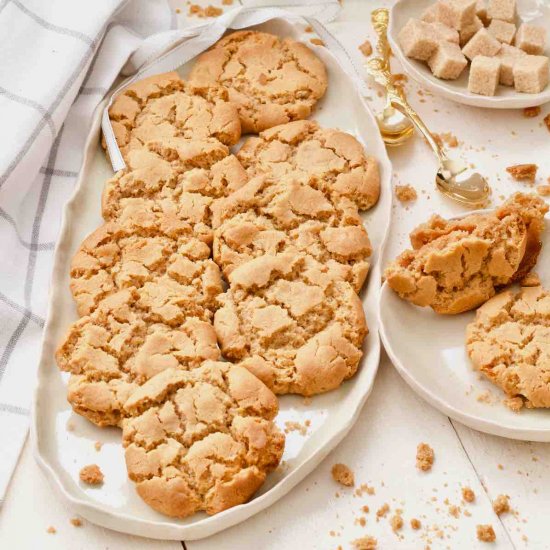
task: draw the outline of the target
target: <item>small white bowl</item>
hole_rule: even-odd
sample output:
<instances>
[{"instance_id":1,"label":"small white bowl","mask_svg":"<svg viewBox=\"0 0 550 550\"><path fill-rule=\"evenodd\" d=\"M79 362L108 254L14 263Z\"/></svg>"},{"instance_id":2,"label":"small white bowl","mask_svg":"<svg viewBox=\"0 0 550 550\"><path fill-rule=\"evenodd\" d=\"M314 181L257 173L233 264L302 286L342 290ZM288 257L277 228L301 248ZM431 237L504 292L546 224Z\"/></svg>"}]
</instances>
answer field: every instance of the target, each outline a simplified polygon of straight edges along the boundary
<instances>
[{"instance_id":1,"label":"small white bowl","mask_svg":"<svg viewBox=\"0 0 550 550\"><path fill-rule=\"evenodd\" d=\"M434 76L428 66L423 62L406 57L401 48L397 38L399 32L410 18L420 18L425 9L437 0L398 0L391 9L388 33L388 38L394 54L399 60L405 72L422 85L433 93L459 103L479 107L498 109L521 108L540 105L550 101L550 84L541 93L535 94L520 93L515 91L513 87L499 85L495 96L484 96L468 92L468 79L469 69L465 69L460 78L453 81L442 80ZM517 0L519 18L523 21L542 26L546 29L550 29L550 4L542 0ZM548 48L544 54L549 55Z\"/></svg>"}]
</instances>

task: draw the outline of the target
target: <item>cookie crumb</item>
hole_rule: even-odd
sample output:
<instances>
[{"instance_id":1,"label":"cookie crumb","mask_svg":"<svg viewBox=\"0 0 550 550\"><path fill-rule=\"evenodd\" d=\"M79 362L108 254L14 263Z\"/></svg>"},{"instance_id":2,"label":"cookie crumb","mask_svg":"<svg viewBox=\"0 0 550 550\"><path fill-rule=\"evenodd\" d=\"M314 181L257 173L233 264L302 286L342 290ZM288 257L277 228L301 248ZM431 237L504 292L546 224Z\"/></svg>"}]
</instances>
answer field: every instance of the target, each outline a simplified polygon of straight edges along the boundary
<instances>
[{"instance_id":1,"label":"cookie crumb","mask_svg":"<svg viewBox=\"0 0 550 550\"><path fill-rule=\"evenodd\" d=\"M523 181L534 182L535 180L538 167L536 164L520 164L507 167L506 170L516 181Z\"/></svg>"},{"instance_id":2,"label":"cookie crumb","mask_svg":"<svg viewBox=\"0 0 550 550\"><path fill-rule=\"evenodd\" d=\"M233 5L233 0L222 0L222 5L224 5L228 6Z\"/></svg>"},{"instance_id":3,"label":"cookie crumb","mask_svg":"<svg viewBox=\"0 0 550 550\"><path fill-rule=\"evenodd\" d=\"M70 523L74 526L76 527L80 527L84 524L83 523L81 519L77 517L74 517L70 519Z\"/></svg>"},{"instance_id":4,"label":"cookie crumb","mask_svg":"<svg viewBox=\"0 0 550 550\"><path fill-rule=\"evenodd\" d=\"M480 524L476 526L478 540L485 542L493 542L496 540L496 536L494 530L492 526L488 524Z\"/></svg>"},{"instance_id":5,"label":"cookie crumb","mask_svg":"<svg viewBox=\"0 0 550 550\"><path fill-rule=\"evenodd\" d=\"M547 114L543 120L548 130L550 131L550 113L548 114Z\"/></svg>"},{"instance_id":6,"label":"cookie crumb","mask_svg":"<svg viewBox=\"0 0 550 550\"><path fill-rule=\"evenodd\" d=\"M363 505L361 509L364 513L369 513L370 511L370 509L368 505Z\"/></svg>"},{"instance_id":7,"label":"cookie crumb","mask_svg":"<svg viewBox=\"0 0 550 550\"><path fill-rule=\"evenodd\" d=\"M493 509L495 513L499 516L510 511L509 496L504 494L500 494L493 502Z\"/></svg>"},{"instance_id":8,"label":"cookie crumb","mask_svg":"<svg viewBox=\"0 0 550 550\"><path fill-rule=\"evenodd\" d=\"M102 449L103 443L99 441L97 441L94 443L94 447L97 452L98 452Z\"/></svg>"},{"instance_id":9,"label":"cookie crumb","mask_svg":"<svg viewBox=\"0 0 550 550\"><path fill-rule=\"evenodd\" d=\"M320 46L325 46L325 44L320 38L314 37L315 38L311 38L310 41L312 44Z\"/></svg>"},{"instance_id":10,"label":"cookie crumb","mask_svg":"<svg viewBox=\"0 0 550 550\"><path fill-rule=\"evenodd\" d=\"M223 13L223 9L210 5L203 8L202 6L195 4L190 4L188 14L191 16L195 15L200 18L206 18L217 17Z\"/></svg>"},{"instance_id":11,"label":"cookie crumb","mask_svg":"<svg viewBox=\"0 0 550 550\"><path fill-rule=\"evenodd\" d=\"M353 546L357 550L377 550L377 539L371 536L366 536L352 541Z\"/></svg>"},{"instance_id":12,"label":"cookie crumb","mask_svg":"<svg viewBox=\"0 0 550 550\"><path fill-rule=\"evenodd\" d=\"M450 132L439 133L441 134L434 133L432 134L435 140L441 148L444 144L451 148L456 148L459 144L458 140L455 135Z\"/></svg>"},{"instance_id":13,"label":"cookie crumb","mask_svg":"<svg viewBox=\"0 0 550 550\"><path fill-rule=\"evenodd\" d=\"M411 528L415 530L416 530L420 529L422 525L420 520L419 520L416 518L412 518L410 521Z\"/></svg>"},{"instance_id":14,"label":"cookie crumb","mask_svg":"<svg viewBox=\"0 0 550 550\"><path fill-rule=\"evenodd\" d=\"M390 509L389 505L386 503L385 503L377 510L376 515L378 519L386 516Z\"/></svg>"},{"instance_id":15,"label":"cookie crumb","mask_svg":"<svg viewBox=\"0 0 550 550\"><path fill-rule=\"evenodd\" d=\"M416 191L412 186L407 184L408 185L395 185L395 192L396 196L401 202L405 202L412 201L417 199L417 195Z\"/></svg>"},{"instance_id":16,"label":"cookie crumb","mask_svg":"<svg viewBox=\"0 0 550 550\"><path fill-rule=\"evenodd\" d=\"M398 514L395 514L395 515L391 517L390 522L391 527L394 533L402 529L403 525L403 521L402 517Z\"/></svg>"},{"instance_id":17,"label":"cookie crumb","mask_svg":"<svg viewBox=\"0 0 550 550\"><path fill-rule=\"evenodd\" d=\"M512 398L508 398L504 400L504 404L511 410L514 412L518 413L523 407L524 403L522 398L520 397L514 397Z\"/></svg>"},{"instance_id":18,"label":"cookie crumb","mask_svg":"<svg viewBox=\"0 0 550 550\"><path fill-rule=\"evenodd\" d=\"M548 185L540 185L536 187L537 193L542 196L550 196L550 184Z\"/></svg>"},{"instance_id":19,"label":"cookie crumb","mask_svg":"<svg viewBox=\"0 0 550 550\"><path fill-rule=\"evenodd\" d=\"M307 424L303 426L300 422L292 421L286 421L285 424L285 434L295 431L299 432L300 435L303 436L307 435Z\"/></svg>"},{"instance_id":20,"label":"cookie crumb","mask_svg":"<svg viewBox=\"0 0 550 550\"><path fill-rule=\"evenodd\" d=\"M417 445L416 462L416 466L419 470L426 471L430 471L433 465L434 461L434 452L432 448L426 443L423 442Z\"/></svg>"},{"instance_id":21,"label":"cookie crumb","mask_svg":"<svg viewBox=\"0 0 550 550\"><path fill-rule=\"evenodd\" d=\"M313 31L313 30L312 26L309 25L305 27L305 32L310 33L314 32Z\"/></svg>"},{"instance_id":22,"label":"cookie crumb","mask_svg":"<svg viewBox=\"0 0 550 550\"><path fill-rule=\"evenodd\" d=\"M175 11L178 15L179 14L181 13L181 9L180 8L176 8Z\"/></svg>"},{"instance_id":23,"label":"cookie crumb","mask_svg":"<svg viewBox=\"0 0 550 550\"><path fill-rule=\"evenodd\" d=\"M476 398L478 402L486 403L488 404L492 403L492 395L490 391L487 390L483 392L479 394L478 394L477 398Z\"/></svg>"},{"instance_id":24,"label":"cookie crumb","mask_svg":"<svg viewBox=\"0 0 550 550\"><path fill-rule=\"evenodd\" d=\"M530 272L522 279L520 283L522 287L531 287L540 286L541 284L540 278L536 272Z\"/></svg>"},{"instance_id":25,"label":"cookie crumb","mask_svg":"<svg viewBox=\"0 0 550 550\"><path fill-rule=\"evenodd\" d=\"M523 112L523 116L528 118L532 118L537 116L539 115L541 111L541 107L539 106L536 106L532 107L528 107L524 108Z\"/></svg>"},{"instance_id":26,"label":"cookie crumb","mask_svg":"<svg viewBox=\"0 0 550 550\"><path fill-rule=\"evenodd\" d=\"M56 534L57 532L56 528L52 526L48 526L48 528L46 530L47 533L50 534Z\"/></svg>"},{"instance_id":27,"label":"cookie crumb","mask_svg":"<svg viewBox=\"0 0 550 550\"><path fill-rule=\"evenodd\" d=\"M80 471L79 476L81 481L89 485L101 485L104 480L104 476L101 470L97 464L92 464L83 467Z\"/></svg>"},{"instance_id":28,"label":"cookie crumb","mask_svg":"<svg viewBox=\"0 0 550 550\"><path fill-rule=\"evenodd\" d=\"M473 490L469 487L463 487L462 490L462 497L465 502L471 503L475 501L475 494Z\"/></svg>"},{"instance_id":29,"label":"cookie crumb","mask_svg":"<svg viewBox=\"0 0 550 550\"><path fill-rule=\"evenodd\" d=\"M450 515L456 518L458 518L460 515L460 507L459 507L455 505L451 505L448 510Z\"/></svg>"},{"instance_id":30,"label":"cookie crumb","mask_svg":"<svg viewBox=\"0 0 550 550\"><path fill-rule=\"evenodd\" d=\"M333 466L331 471L333 479L340 484L345 486L350 487L354 485L354 474L352 470L348 466L344 464L338 463Z\"/></svg>"},{"instance_id":31,"label":"cookie crumb","mask_svg":"<svg viewBox=\"0 0 550 550\"><path fill-rule=\"evenodd\" d=\"M367 57L371 55L372 55L373 49L371 44L369 40L365 40L359 47L359 49L363 55Z\"/></svg>"}]
</instances>

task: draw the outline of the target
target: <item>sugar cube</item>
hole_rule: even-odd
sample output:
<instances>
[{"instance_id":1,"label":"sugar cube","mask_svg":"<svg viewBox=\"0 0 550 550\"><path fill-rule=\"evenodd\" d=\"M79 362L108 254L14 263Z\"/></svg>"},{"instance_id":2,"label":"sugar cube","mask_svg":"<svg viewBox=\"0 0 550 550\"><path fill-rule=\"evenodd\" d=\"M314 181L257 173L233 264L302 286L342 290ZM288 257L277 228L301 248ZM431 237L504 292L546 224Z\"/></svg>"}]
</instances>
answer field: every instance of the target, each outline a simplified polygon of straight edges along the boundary
<instances>
[{"instance_id":1,"label":"sugar cube","mask_svg":"<svg viewBox=\"0 0 550 550\"><path fill-rule=\"evenodd\" d=\"M513 68L518 58L528 56L525 52L516 47L506 44L502 44L501 49L495 57L501 60L500 79L500 84L508 86L514 86Z\"/></svg>"},{"instance_id":2,"label":"sugar cube","mask_svg":"<svg viewBox=\"0 0 550 550\"><path fill-rule=\"evenodd\" d=\"M432 22L434 23L429 23L429 25L439 41L445 41L454 43L459 44L459 35L458 31L439 22Z\"/></svg>"},{"instance_id":3,"label":"sugar cube","mask_svg":"<svg viewBox=\"0 0 550 550\"><path fill-rule=\"evenodd\" d=\"M509 22L514 22L516 14L516 0L489 0L487 12L490 19L497 19Z\"/></svg>"},{"instance_id":4,"label":"sugar cube","mask_svg":"<svg viewBox=\"0 0 550 550\"><path fill-rule=\"evenodd\" d=\"M489 33L487 29L482 28L469 40L462 50L464 54L468 59L472 60L479 55L490 57L496 56L501 47L501 43Z\"/></svg>"},{"instance_id":5,"label":"sugar cube","mask_svg":"<svg viewBox=\"0 0 550 550\"><path fill-rule=\"evenodd\" d=\"M516 91L528 93L539 93L548 85L550 70L549 58L545 56L527 55L519 58L516 62L513 69L514 85Z\"/></svg>"},{"instance_id":6,"label":"sugar cube","mask_svg":"<svg viewBox=\"0 0 550 550\"><path fill-rule=\"evenodd\" d=\"M459 31L472 23L476 15L476 10L477 0L440 0L439 5L438 20L446 25L451 27Z\"/></svg>"},{"instance_id":7,"label":"sugar cube","mask_svg":"<svg viewBox=\"0 0 550 550\"><path fill-rule=\"evenodd\" d=\"M494 96L496 92L499 81L500 61L498 58L490 57L479 55L474 58L471 64L468 85L469 91L473 93L488 96Z\"/></svg>"},{"instance_id":8,"label":"sugar cube","mask_svg":"<svg viewBox=\"0 0 550 550\"><path fill-rule=\"evenodd\" d=\"M429 6L425 10L421 16L421 20L428 23L439 22L439 3L434 3Z\"/></svg>"},{"instance_id":9,"label":"sugar cube","mask_svg":"<svg viewBox=\"0 0 550 550\"><path fill-rule=\"evenodd\" d=\"M398 38L400 44L406 56L415 59L426 61L436 52L438 39L428 23L411 18L399 33Z\"/></svg>"},{"instance_id":10,"label":"sugar cube","mask_svg":"<svg viewBox=\"0 0 550 550\"><path fill-rule=\"evenodd\" d=\"M459 44L463 46L482 28L483 28L483 24L480 18L476 16L473 23L465 27L459 32L460 38Z\"/></svg>"},{"instance_id":11,"label":"sugar cube","mask_svg":"<svg viewBox=\"0 0 550 550\"><path fill-rule=\"evenodd\" d=\"M546 32L544 28L539 26L531 25L523 23L518 30L515 45L529 54L538 55L543 53L544 51L546 39Z\"/></svg>"},{"instance_id":12,"label":"sugar cube","mask_svg":"<svg viewBox=\"0 0 550 550\"><path fill-rule=\"evenodd\" d=\"M467 61L460 48L456 43L446 42L440 42L435 53L428 61L429 66L435 76L442 79L453 80L457 79L467 65Z\"/></svg>"},{"instance_id":13,"label":"sugar cube","mask_svg":"<svg viewBox=\"0 0 550 550\"><path fill-rule=\"evenodd\" d=\"M484 26L488 26L490 22L490 19L488 15L486 2L483 0L478 0L477 4L476 5L476 15L481 21Z\"/></svg>"},{"instance_id":14,"label":"sugar cube","mask_svg":"<svg viewBox=\"0 0 550 550\"><path fill-rule=\"evenodd\" d=\"M515 24L500 20L496 19L493 19L488 28L488 32L494 36L498 41L502 43L511 44L515 35L516 31Z\"/></svg>"}]
</instances>

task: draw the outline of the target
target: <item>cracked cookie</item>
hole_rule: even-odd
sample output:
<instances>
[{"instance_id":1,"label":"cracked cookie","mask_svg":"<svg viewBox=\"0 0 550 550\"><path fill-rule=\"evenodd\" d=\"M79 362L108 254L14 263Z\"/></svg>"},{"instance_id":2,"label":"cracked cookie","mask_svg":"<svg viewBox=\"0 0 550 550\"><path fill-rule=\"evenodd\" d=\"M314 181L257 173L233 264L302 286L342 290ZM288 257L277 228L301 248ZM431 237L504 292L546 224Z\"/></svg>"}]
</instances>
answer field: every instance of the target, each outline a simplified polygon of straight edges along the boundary
<instances>
[{"instance_id":1,"label":"cracked cookie","mask_svg":"<svg viewBox=\"0 0 550 550\"><path fill-rule=\"evenodd\" d=\"M211 515L247 501L262 486L267 474L279 464L284 448L284 436L272 421L278 410L277 399L265 385L245 369L227 363L207 361L200 368L187 372L171 369L162 372L135 391L125 403L124 410L130 417L123 421L123 442L128 475L135 482L138 494L149 506L168 516L182 518L202 510Z\"/></svg>"},{"instance_id":2,"label":"cracked cookie","mask_svg":"<svg viewBox=\"0 0 550 550\"><path fill-rule=\"evenodd\" d=\"M109 222L99 228L86 238L73 258L70 274L70 288L77 305L78 315L87 315L94 311L104 298L122 289L135 288L139 296L138 306L150 309L150 314L158 317L158 321L169 323L182 315L192 315L208 320L215 305L215 298L222 290L221 276L217 265L209 258L210 252L208 245L198 239L185 234L172 237L165 233L149 233L146 228L139 232L129 231L117 223Z\"/></svg>"},{"instance_id":3,"label":"cracked cookie","mask_svg":"<svg viewBox=\"0 0 550 550\"><path fill-rule=\"evenodd\" d=\"M239 151L237 156L250 175L265 174L282 181L293 179L306 183L321 190L334 200L344 198L355 203L360 210L368 210L378 201L380 190L380 181L377 160L365 154L362 144L353 136L338 130L321 128L316 122L307 120L288 123L264 131L258 136L248 138Z\"/></svg>"},{"instance_id":4,"label":"cracked cookie","mask_svg":"<svg viewBox=\"0 0 550 550\"><path fill-rule=\"evenodd\" d=\"M209 50L198 57L190 73L189 80L199 90L215 89L220 85L227 90L229 99L238 109L243 133L256 133L279 124L307 118L311 113L316 103L325 93L327 86L327 74L323 63L306 45L288 38L283 39L271 34L254 31L239 31L222 38Z\"/></svg>"},{"instance_id":5,"label":"cracked cookie","mask_svg":"<svg viewBox=\"0 0 550 550\"><path fill-rule=\"evenodd\" d=\"M385 277L388 284L400 297L419 306L429 306L439 314L456 314L473 309L490 299L499 288L521 279L535 266L541 246L541 234L544 228L544 215L549 210L544 201L535 195L517 193L492 212L485 214L473 214L457 220L445 220L437 215L415 229L409 237L414 250L406 250L386 268Z\"/></svg>"},{"instance_id":6,"label":"cracked cookie","mask_svg":"<svg viewBox=\"0 0 550 550\"><path fill-rule=\"evenodd\" d=\"M114 100L109 110L109 115L118 145L125 160L130 151L143 148L152 150L171 160L184 161L190 157L204 157L209 149L227 151L225 146L234 144L239 140L241 132L239 118L236 107L227 101L227 92L221 87L210 87L205 90L198 90L189 83L182 80L175 71L145 78L123 89Z\"/></svg>"},{"instance_id":7,"label":"cracked cookie","mask_svg":"<svg viewBox=\"0 0 550 550\"><path fill-rule=\"evenodd\" d=\"M311 395L334 389L356 372L361 357L363 340L368 331L361 302L352 286L334 276L329 266L323 265L306 255L284 253L258 257L235 269L229 276L230 290L219 296L220 308L215 313L214 324L223 355L251 371L276 393L295 393Z\"/></svg>"},{"instance_id":8,"label":"cracked cookie","mask_svg":"<svg viewBox=\"0 0 550 550\"><path fill-rule=\"evenodd\" d=\"M220 355L215 332L211 324L199 318L186 315L184 309L178 318L171 316L172 324L162 323L150 308L141 306L139 292L134 288L115 293L103 300L93 314L81 318L71 325L56 353L56 360L60 370L72 373L68 389L68 400L75 411L98 425L119 425L121 418L122 404L137 387L156 374L168 368L191 369L197 367L206 359L218 359Z\"/></svg>"},{"instance_id":9,"label":"cracked cookie","mask_svg":"<svg viewBox=\"0 0 550 550\"><path fill-rule=\"evenodd\" d=\"M105 220L115 221L131 230L136 226L160 229L182 224L211 226L210 209L213 200L231 193L245 184L248 178L245 171L235 156L229 155L206 167L190 166L183 172L174 169L170 163L145 150L134 150L129 155L132 168L119 172L112 178L106 182L102 196L102 213ZM202 227L203 234L207 227Z\"/></svg>"},{"instance_id":10,"label":"cracked cookie","mask_svg":"<svg viewBox=\"0 0 550 550\"><path fill-rule=\"evenodd\" d=\"M550 408L550 293L541 286L525 288L518 292L507 290L495 296L477 310L475 320L468 325L466 335L466 346L468 354L475 368L481 372L492 382L503 390L509 397L521 399L524 405L530 408Z\"/></svg>"}]
</instances>

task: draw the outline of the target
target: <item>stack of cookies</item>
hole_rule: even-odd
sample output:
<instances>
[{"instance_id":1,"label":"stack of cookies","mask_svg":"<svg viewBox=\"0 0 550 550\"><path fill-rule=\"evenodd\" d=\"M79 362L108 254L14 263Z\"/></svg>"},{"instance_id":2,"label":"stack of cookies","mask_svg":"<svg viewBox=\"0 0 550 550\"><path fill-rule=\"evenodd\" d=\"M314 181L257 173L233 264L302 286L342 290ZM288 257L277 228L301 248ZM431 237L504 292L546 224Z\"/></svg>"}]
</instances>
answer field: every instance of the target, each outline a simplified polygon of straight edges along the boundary
<instances>
[{"instance_id":1,"label":"stack of cookies","mask_svg":"<svg viewBox=\"0 0 550 550\"><path fill-rule=\"evenodd\" d=\"M74 410L97 425L122 427L128 472L142 498L153 508L169 516L184 517L202 510L213 514L248 500L280 461L285 439L273 421L279 407L274 393L310 395L334 389L357 371L367 329L359 293L367 275L371 245L358 213L375 205L380 191L377 165L353 136L305 120L326 90L327 78L324 64L303 44L264 33L245 31L230 34L197 59L187 82L174 73L153 76L128 87L116 97L109 112L115 135L127 167L105 183L101 208L105 222L82 243L71 264L71 289L81 318L71 326L56 355L59 368L71 373L67 397ZM256 133L234 156L230 150L244 133Z\"/></svg>"}]
</instances>

